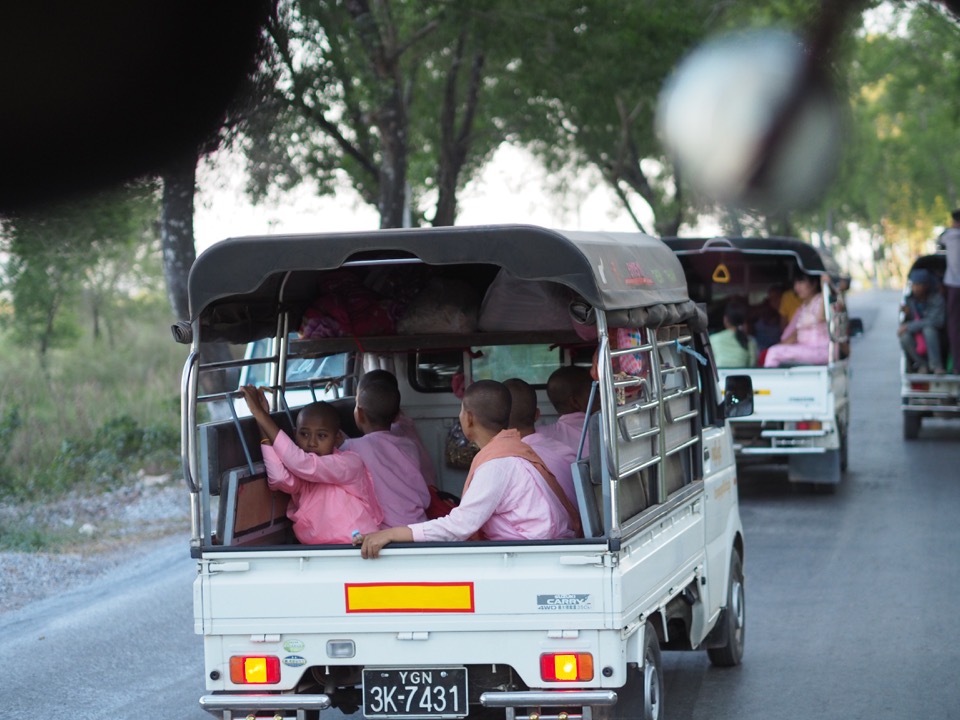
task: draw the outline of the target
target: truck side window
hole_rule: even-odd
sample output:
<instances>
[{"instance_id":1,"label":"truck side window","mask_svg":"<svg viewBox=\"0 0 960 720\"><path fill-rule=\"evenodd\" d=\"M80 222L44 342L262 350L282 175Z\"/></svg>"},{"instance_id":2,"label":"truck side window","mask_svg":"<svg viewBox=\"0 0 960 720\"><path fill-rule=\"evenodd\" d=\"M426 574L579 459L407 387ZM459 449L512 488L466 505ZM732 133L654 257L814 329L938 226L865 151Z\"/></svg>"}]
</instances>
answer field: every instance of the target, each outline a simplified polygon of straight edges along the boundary
<instances>
[{"instance_id":1,"label":"truck side window","mask_svg":"<svg viewBox=\"0 0 960 720\"><path fill-rule=\"evenodd\" d=\"M561 356L559 350L547 345L505 345L474 347L471 356L471 376L474 381L488 379L500 381L516 377L524 380L532 386L545 387L551 374L561 366Z\"/></svg>"},{"instance_id":2,"label":"truck side window","mask_svg":"<svg viewBox=\"0 0 960 720\"><path fill-rule=\"evenodd\" d=\"M419 352L411 356L409 364L409 380L411 387L421 392L452 392L453 383L453 376L463 371L463 353L457 350L452 351L435 351Z\"/></svg>"}]
</instances>

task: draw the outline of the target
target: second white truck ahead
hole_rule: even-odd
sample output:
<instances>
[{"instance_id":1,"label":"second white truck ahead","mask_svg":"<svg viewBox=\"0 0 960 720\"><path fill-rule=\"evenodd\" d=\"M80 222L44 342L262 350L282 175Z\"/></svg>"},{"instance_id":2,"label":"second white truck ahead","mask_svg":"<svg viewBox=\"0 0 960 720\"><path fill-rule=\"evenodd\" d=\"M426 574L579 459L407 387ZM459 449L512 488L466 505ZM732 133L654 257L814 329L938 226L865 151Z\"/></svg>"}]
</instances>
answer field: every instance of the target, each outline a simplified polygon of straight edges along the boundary
<instances>
[{"instance_id":1,"label":"second white truck ahead","mask_svg":"<svg viewBox=\"0 0 960 720\"><path fill-rule=\"evenodd\" d=\"M816 278L829 333L828 361L822 365L794 364L789 366L720 368L720 376L747 374L753 379L754 414L731 422L738 462L786 464L789 480L831 490L840 482L847 468L850 409L849 390L849 322L846 309L843 280L838 266L829 254L794 238L717 237L713 238L664 238L665 243L678 254L689 284L691 298L706 307L711 332L723 329L722 317L726 303L735 298L746 303L751 309L763 308L772 292L788 292L798 274ZM756 317L751 317L750 330L757 330Z\"/></svg>"}]
</instances>

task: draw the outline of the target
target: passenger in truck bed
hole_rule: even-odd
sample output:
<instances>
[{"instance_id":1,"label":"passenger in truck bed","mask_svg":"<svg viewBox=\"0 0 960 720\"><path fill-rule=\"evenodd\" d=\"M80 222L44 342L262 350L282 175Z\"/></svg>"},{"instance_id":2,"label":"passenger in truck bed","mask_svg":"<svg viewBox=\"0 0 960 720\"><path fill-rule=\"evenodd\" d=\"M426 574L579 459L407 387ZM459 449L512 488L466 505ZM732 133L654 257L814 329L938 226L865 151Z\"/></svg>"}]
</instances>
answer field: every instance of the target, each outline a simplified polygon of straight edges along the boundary
<instances>
[{"instance_id":1,"label":"passenger in truck bed","mask_svg":"<svg viewBox=\"0 0 960 720\"><path fill-rule=\"evenodd\" d=\"M420 469L425 481L429 485L436 485L436 472L431 458L423 444L417 432L414 421L403 413L401 408L391 425L390 430L393 434L410 439L417 447ZM399 386L395 375L386 369L372 369L363 374L358 382L357 391L358 395L367 383L384 382L399 390Z\"/></svg>"},{"instance_id":2,"label":"passenger in truck bed","mask_svg":"<svg viewBox=\"0 0 960 720\"><path fill-rule=\"evenodd\" d=\"M460 504L446 516L410 526L397 527L366 534L354 542L362 543L361 554L363 558L376 558L383 547L392 542L413 542L467 540L479 532L484 540L533 540L571 538L580 534L579 515L541 459L530 446L522 442L518 431L507 429L511 405L510 393L503 384L492 380L480 380L465 390L459 418L464 434L481 448L471 465Z\"/></svg>"},{"instance_id":3,"label":"passenger in truck bed","mask_svg":"<svg viewBox=\"0 0 960 720\"><path fill-rule=\"evenodd\" d=\"M536 431L535 424L540 415L537 400L536 390L521 378L511 378L503 382L511 394L511 409L509 427L517 430L523 442L531 446L557 480L566 495L573 505L577 503L571 466L576 460L576 451L567 445Z\"/></svg>"},{"instance_id":4,"label":"passenger in truck bed","mask_svg":"<svg viewBox=\"0 0 960 720\"><path fill-rule=\"evenodd\" d=\"M781 335L780 342L770 347L766 352L763 363L764 367L779 367L783 365L826 365L829 360L829 334L826 321L823 301L818 280L812 276L800 275L794 280L794 290L803 303L793 316Z\"/></svg>"},{"instance_id":5,"label":"passenger in truck bed","mask_svg":"<svg viewBox=\"0 0 960 720\"><path fill-rule=\"evenodd\" d=\"M418 447L410 438L391 432L391 426L400 411L400 394L396 384L385 380L376 380L375 376L358 385L354 415L357 426L363 433L361 437L344 439L339 448L359 453L371 475L375 491L384 516L382 527L387 528L427 521L426 509L430 503L431 495L421 469Z\"/></svg>"},{"instance_id":6,"label":"passenger in truck bed","mask_svg":"<svg viewBox=\"0 0 960 720\"><path fill-rule=\"evenodd\" d=\"M910 370L924 375L931 371L935 374L945 374L945 370L940 339L941 331L944 326L946 313L945 301L941 294L935 275L926 269L918 268L910 272L911 292L905 301L904 322L899 325L897 331L900 344L906 356Z\"/></svg>"},{"instance_id":7,"label":"passenger in truck bed","mask_svg":"<svg viewBox=\"0 0 960 720\"><path fill-rule=\"evenodd\" d=\"M296 418L295 441L279 428L269 413L269 406L263 388L246 385L241 388L244 399L261 432L261 448L269 486L291 496L286 515L292 521L294 534L301 543L310 545L351 543L354 530L364 533L376 530L381 526L383 515L369 472L358 454L337 449L335 445L340 429L340 416L336 408L325 402L315 402L303 407Z\"/></svg>"},{"instance_id":8,"label":"passenger in truck bed","mask_svg":"<svg viewBox=\"0 0 960 720\"><path fill-rule=\"evenodd\" d=\"M537 425L537 432L566 444L576 452L578 448L588 409L592 382L589 368L571 365L561 367L554 371L547 380L547 395L559 416L555 423ZM589 441L584 441L583 455L587 456L589 452Z\"/></svg>"},{"instance_id":9,"label":"passenger in truck bed","mask_svg":"<svg viewBox=\"0 0 960 720\"><path fill-rule=\"evenodd\" d=\"M744 300L737 298L731 298L726 304L723 315L723 321L724 329L710 335L710 341L717 367L746 368L756 366L758 353L757 340L748 334L747 327L748 306Z\"/></svg>"}]
</instances>

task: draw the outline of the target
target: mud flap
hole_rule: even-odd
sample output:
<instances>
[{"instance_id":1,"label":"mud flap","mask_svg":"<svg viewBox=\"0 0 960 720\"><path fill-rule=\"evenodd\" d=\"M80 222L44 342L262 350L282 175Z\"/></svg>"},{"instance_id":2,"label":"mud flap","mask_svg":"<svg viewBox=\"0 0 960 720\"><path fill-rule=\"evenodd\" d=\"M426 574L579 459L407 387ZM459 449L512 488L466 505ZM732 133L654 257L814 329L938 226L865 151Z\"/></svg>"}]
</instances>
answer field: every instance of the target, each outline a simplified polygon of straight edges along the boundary
<instances>
[{"instance_id":1,"label":"mud flap","mask_svg":"<svg viewBox=\"0 0 960 720\"><path fill-rule=\"evenodd\" d=\"M840 450L831 450L820 454L806 454L790 455L788 465L788 479L792 482L819 484L839 484L842 476Z\"/></svg>"}]
</instances>

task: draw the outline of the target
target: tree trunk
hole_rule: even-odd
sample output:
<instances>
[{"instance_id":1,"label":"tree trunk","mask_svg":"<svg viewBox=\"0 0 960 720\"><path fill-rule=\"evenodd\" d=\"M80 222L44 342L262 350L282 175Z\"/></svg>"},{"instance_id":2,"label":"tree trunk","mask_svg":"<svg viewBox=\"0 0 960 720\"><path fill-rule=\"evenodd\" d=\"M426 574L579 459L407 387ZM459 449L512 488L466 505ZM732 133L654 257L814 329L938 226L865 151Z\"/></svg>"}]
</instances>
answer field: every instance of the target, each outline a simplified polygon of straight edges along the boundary
<instances>
[{"instance_id":1,"label":"tree trunk","mask_svg":"<svg viewBox=\"0 0 960 720\"><path fill-rule=\"evenodd\" d=\"M195 182L198 157L194 155L172 163L162 175L163 187L161 217L161 248L168 295L174 317L178 320L190 320L188 293L188 275L196 256L193 225ZM200 381L203 392L208 393L222 392L237 389L238 377L236 371L201 374ZM228 344L208 344L203 345L202 363L230 360L232 356Z\"/></svg>"},{"instance_id":2,"label":"tree trunk","mask_svg":"<svg viewBox=\"0 0 960 720\"><path fill-rule=\"evenodd\" d=\"M189 271L196 258L195 240L193 230L194 201L197 155L173 162L162 175L163 188L161 218L161 246L164 271L169 299L176 320L189 320L189 313L187 283Z\"/></svg>"},{"instance_id":3,"label":"tree trunk","mask_svg":"<svg viewBox=\"0 0 960 720\"><path fill-rule=\"evenodd\" d=\"M447 76L440 120L440 156L437 177L438 200L432 225L437 226L451 226L455 223L457 212L457 192L460 174L469 152L474 121L478 105L485 57L484 52L476 51L473 56L463 113L457 128L457 109L460 105L458 89L459 75L463 65L467 37L464 31L459 37Z\"/></svg>"},{"instance_id":4,"label":"tree trunk","mask_svg":"<svg viewBox=\"0 0 960 720\"><path fill-rule=\"evenodd\" d=\"M407 153L407 140L406 117L399 88L395 87L380 114L379 128L381 135L381 145L382 157L380 171L379 205L380 228L399 228L403 226L404 212L406 197Z\"/></svg>"}]
</instances>

